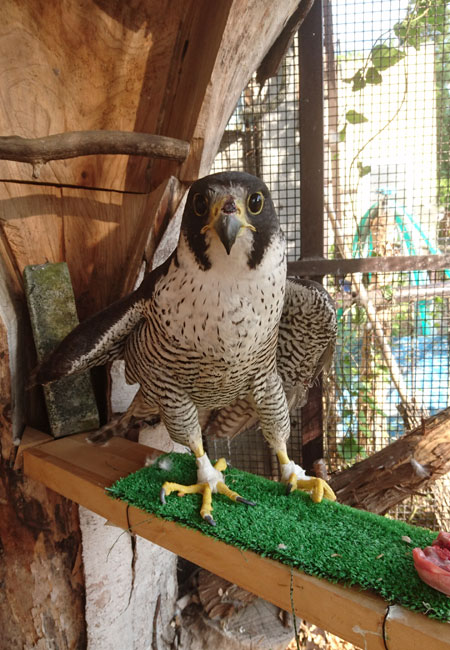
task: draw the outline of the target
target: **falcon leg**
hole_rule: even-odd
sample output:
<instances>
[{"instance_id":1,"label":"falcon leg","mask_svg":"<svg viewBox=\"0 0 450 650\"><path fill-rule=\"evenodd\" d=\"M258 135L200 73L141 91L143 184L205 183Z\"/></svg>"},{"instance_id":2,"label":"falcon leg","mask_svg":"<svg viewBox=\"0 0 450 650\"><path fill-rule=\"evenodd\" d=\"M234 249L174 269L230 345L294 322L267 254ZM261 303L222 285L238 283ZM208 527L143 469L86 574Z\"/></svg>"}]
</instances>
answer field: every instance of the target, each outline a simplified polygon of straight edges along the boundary
<instances>
[{"instance_id":1,"label":"falcon leg","mask_svg":"<svg viewBox=\"0 0 450 650\"><path fill-rule=\"evenodd\" d=\"M213 509L212 502L212 494L217 492L224 495L234 501L240 502L249 505L254 505L256 504L243 498L235 492L229 489L224 480L222 472L226 469L226 462L224 458L219 459L213 467L202 445L193 450L197 460L197 483L192 485L183 485L171 482L165 482L162 487L160 495L162 503L165 503L166 497L175 491L181 496L188 494L202 494L202 504L200 512L202 518L211 525L215 527L216 523L211 514Z\"/></svg>"},{"instance_id":2,"label":"falcon leg","mask_svg":"<svg viewBox=\"0 0 450 650\"><path fill-rule=\"evenodd\" d=\"M312 500L316 503L321 502L324 497L332 501L336 500L336 496L328 484L322 479L315 477L309 477L302 468L290 460L286 452L286 447L280 449L276 452L281 468L281 479L287 486L287 494L296 489L299 489L310 493Z\"/></svg>"},{"instance_id":3,"label":"falcon leg","mask_svg":"<svg viewBox=\"0 0 450 650\"><path fill-rule=\"evenodd\" d=\"M281 481L287 484L287 494L298 488L309 492L314 502L320 502L324 497L332 500L336 499L333 491L323 479L307 476L304 470L288 458L285 441L289 438L290 430L289 410L285 392L280 378L275 371L266 382L263 394L254 394L255 407L259 417L263 434L268 443L276 452L281 468Z\"/></svg>"}]
</instances>

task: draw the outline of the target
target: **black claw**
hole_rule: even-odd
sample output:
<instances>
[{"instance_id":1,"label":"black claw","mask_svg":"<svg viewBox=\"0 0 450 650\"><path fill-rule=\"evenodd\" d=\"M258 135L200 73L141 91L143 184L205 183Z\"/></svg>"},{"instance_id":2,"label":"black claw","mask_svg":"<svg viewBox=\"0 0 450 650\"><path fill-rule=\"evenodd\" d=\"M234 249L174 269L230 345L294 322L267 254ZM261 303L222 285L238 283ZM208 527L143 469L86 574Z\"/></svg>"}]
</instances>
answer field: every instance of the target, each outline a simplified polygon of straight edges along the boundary
<instances>
[{"instance_id":1,"label":"black claw","mask_svg":"<svg viewBox=\"0 0 450 650\"><path fill-rule=\"evenodd\" d=\"M240 496L236 496L236 501L250 506L256 506L256 503L252 501L246 499Z\"/></svg>"},{"instance_id":2,"label":"black claw","mask_svg":"<svg viewBox=\"0 0 450 650\"><path fill-rule=\"evenodd\" d=\"M286 487L286 495L289 495L292 490L292 486L293 487L291 483L288 483Z\"/></svg>"},{"instance_id":3,"label":"black claw","mask_svg":"<svg viewBox=\"0 0 450 650\"><path fill-rule=\"evenodd\" d=\"M208 514L203 517L203 518L206 522L212 526L216 526L216 522L210 514Z\"/></svg>"},{"instance_id":4,"label":"black claw","mask_svg":"<svg viewBox=\"0 0 450 650\"><path fill-rule=\"evenodd\" d=\"M160 500L162 504L166 504L166 493L164 487L162 487L160 493Z\"/></svg>"}]
</instances>

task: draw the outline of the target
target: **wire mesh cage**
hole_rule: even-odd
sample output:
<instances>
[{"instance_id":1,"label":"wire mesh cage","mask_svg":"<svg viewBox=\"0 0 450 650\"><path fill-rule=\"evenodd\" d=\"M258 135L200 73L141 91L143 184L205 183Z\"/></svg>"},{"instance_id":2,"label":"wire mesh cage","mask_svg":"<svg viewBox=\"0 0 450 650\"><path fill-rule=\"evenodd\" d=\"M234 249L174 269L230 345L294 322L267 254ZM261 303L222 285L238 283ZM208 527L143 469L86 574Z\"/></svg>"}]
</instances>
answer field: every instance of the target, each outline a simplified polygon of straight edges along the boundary
<instances>
[{"instance_id":1,"label":"wire mesh cage","mask_svg":"<svg viewBox=\"0 0 450 650\"><path fill-rule=\"evenodd\" d=\"M324 284L336 302L338 321L338 342L334 366L324 382L324 431L327 460L331 470L341 469L389 444L422 418L448 406L449 400L449 322L450 270L426 261L450 250L450 4L439 0L370 0L323 0L323 20L324 142L324 257L342 260L337 274L324 276ZM277 74L260 88L254 76L242 95L224 135L213 171L228 169L244 170L261 177L271 190L288 243L288 260L293 261L302 256L300 192L310 181L310 169L300 167L299 90L299 56L302 43L297 34ZM212 454L226 453L237 466L276 477L276 463L258 432L251 431L232 444L209 441ZM434 526L450 521L445 489L439 498L428 492L421 501L404 503L395 514ZM346 271L346 259L382 257L381 271L353 273ZM292 417L291 456L300 460L302 425L299 410ZM440 499L444 513L433 517L436 497ZM405 257L419 260L416 266L398 264Z\"/></svg>"},{"instance_id":2,"label":"wire mesh cage","mask_svg":"<svg viewBox=\"0 0 450 650\"><path fill-rule=\"evenodd\" d=\"M324 3L325 91L327 95L325 138L326 251L329 258L383 258L383 272L328 277L326 283L336 302L339 322L339 337L334 372L326 387L328 456L332 467L343 467L387 445L423 418L446 407L449 402L449 270L428 267L421 257L448 252L449 165L448 122L450 104L448 90L450 5L440 0L417 2L363 2L337 0ZM440 498L445 515L435 516L436 500L430 491L420 499L407 500L394 514L433 526L450 522L449 506ZM407 271L396 271L392 259L404 256L417 257L418 264ZM412 419L405 418L405 410L414 411Z\"/></svg>"}]
</instances>

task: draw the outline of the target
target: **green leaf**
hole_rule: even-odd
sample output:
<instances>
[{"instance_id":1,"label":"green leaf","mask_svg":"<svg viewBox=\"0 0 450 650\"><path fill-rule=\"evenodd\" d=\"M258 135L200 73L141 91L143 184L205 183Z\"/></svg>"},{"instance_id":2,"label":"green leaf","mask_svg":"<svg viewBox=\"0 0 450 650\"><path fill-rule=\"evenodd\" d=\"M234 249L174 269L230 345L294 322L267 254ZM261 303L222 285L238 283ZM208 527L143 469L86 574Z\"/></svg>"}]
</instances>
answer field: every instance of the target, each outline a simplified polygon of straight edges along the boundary
<instances>
[{"instance_id":1,"label":"green leaf","mask_svg":"<svg viewBox=\"0 0 450 650\"><path fill-rule=\"evenodd\" d=\"M405 21L395 24L393 29L395 34L399 40L416 49L419 49L420 45L423 40L422 27L418 22L412 22L407 20L403 20Z\"/></svg>"},{"instance_id":2,"label":"green leaf","mask_svg":"<svg viewBox=\"0 0 450 650\"><path fill-rule=\"evenodd\" d=\"M357 167L359 173L359 177L361 178L365 176L371 172L371 165L363 166L363 164L359 161L358 160Z\"/></svg>"},{"instance_id":3,"label":"green leaf","mask_svg":"<svg viewBox=\"0 0 450 650\"><path fill-rule=\"evenodd\" d=\"M374 67L378 70L385 70L399 62L399 61L405 57L405 53L397 48L383 44L373 47L370 55Z\"/></svg>"},{"instance_id":4,"label":"green leaf","mask_svg":"<svg viewBox=\"0 0 450 650\"><path fill-rule=\"evenodd\" d=\"M352 77L346 78L343 81L346 83L352 83L352 91L357 91L362 89L365 87L366 83L363 72L363 68L360 68Z\"/></svg>"},{"instance_id":5,"label":"green leaf","mask_svg":"<svg viewBox=\"0 0 450 650\"><path fill-rule=\"evenodd\" d=\"M382 81L382 76L378 70L374 67L369 67L366 73L365 80L368 84L380 84Z\"/></svg>"},{"instance_id":6,"label":"green leaf","mask_svg":"<svg viewBox=\"0 0 450 650\"><path fill-rule=\"evenodd\" d=\"M352 461L357 455L361 455L364 451L364 447L358 444L358 441L352 436L348 438L345 438L342 442L337 444L336 446L338 454L346 461Z\"/></svg>"},{"instance_id":7,"label":"green leaf","mask_svg":"<svg viewBox=\"0 0 450 650\"><path fill-rule=\"evenodd\" d=\"M352 80L353 82L352 90L353 92L358 91L364 88L366 84L366 82L364 78L363 70L359 69L355 74Z\"/></svg>"},{"instance_id":8,"label":"green leaf","mask_svg":"<svg viewBox=\"0 0 450 650\"><path fill-rule=\"evenodd\" d=\"M345 142L346 138L346 134L347 124L345 124L341 131L339 133L339 142Z\"/></svg>"},{"instance_id":9,"label":"green leaf","mask_svg":"<svg viewBox=\"0 0 450 650\"><path fill-rule=\"evenodd\" d=\"M368 122L368 119L362 114L352 109L346 112L346 120L351 124L359 124L364 122Z\"/></svg>"}]
</instances>

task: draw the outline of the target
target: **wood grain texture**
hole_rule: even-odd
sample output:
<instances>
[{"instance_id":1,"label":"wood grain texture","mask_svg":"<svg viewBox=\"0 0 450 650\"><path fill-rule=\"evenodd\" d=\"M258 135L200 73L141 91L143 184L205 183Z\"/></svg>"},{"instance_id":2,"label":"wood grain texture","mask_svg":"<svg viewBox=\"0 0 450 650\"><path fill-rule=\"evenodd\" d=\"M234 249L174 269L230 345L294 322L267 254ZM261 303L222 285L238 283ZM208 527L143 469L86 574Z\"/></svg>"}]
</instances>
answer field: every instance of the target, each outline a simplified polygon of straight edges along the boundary
<instances>
[{"instance_id":1,"label":"wood grain texture","mask_svg":"<svg viewBox=\"0 0 450 650\"><path fill-rule=\"evenodd\" d=\"M0 647L10 650L32 650L46 647L47 640L51 638L55 648L85 648L86 634L84 615L84 580L81 557L81 541L76 504L49 490L41 483L36 482L13 469L14 455L12 411L13 393L10 373L7 324L0 319L0 433L1 437L0 476L0 580L2 594L0 612ZM27 442L37 438L33 431Z\"/></svg>"},{"instance_id":2,"label":"wood grain texture","mask_svg":"<svg viewBox=\"0 0 450 650\"><path fill-rule=\"evenodd\" d=\"M39 137L62 132L95 129L118 129L165 135L191 142L190 154L181 169L179 162L146 160L124 156L92 156L48 163L40 170L39 185L29 185L31 166L0 160L0 179L23 181L19 184L4 182L0 184L0 206L3 220L1 232L5 253L20 286L21 269L28 264L68 261L81 320L132 290L144 255L151 255L161 234L161 222L151 228L155 214L165 227L187 187L167 186L171 174L189 181L208 172L227 121L246 82L298 4L296 0L284 0L275 11L270 0L222 0L218 5L207 0L145 0L135 6L117 1L67 0L57 3L4 0L0 30L0 133L29 137ZM84 187L105 189L85 192Z\"/></svg>"},{"instance_id":3,"label":"wood grain texture","mask_svg":"<svg viewBox=\"0 0 450 650\"><path fill-rule=\"evenodd\" d=\"M24 450L24 471L31 477L37 477L46 485L101 515L125 530L130 526L135 533L174 552L286 610L291 611L291 599L290 586L292 577L292 595L297 615L367 650L385 650L382 631L385 616L385 632L392 650L450 649L450 626L396 606L387 611L387 604L381 598L353 588L346 588L304 574L272 560L239 549L205 536L201 533L155 517L108 496L104 489L117 479L141 467L148 458L155 458L160 452L120 438L113 438L107 446L94 448L85 442L86 436L82 434Z\"/></svg>"},{"instance_id":4,"label":"wood grain texture","mask_svg":"<svg viewBox=\"0 0 450 650\"><path fill-rule=\"evenodd\" d=\"M0 160L0 180L21 180L21 184L1 182L0 197L3 220L1 233L7 257L20 286L20 275L24 265L68 261L81 320L132 290L143 258L152 254L165 224L170 220L188 184L200 174L208 172L227 121L247 81L297 6L297 0L285 0L274 9L271 0L221 0L219 4L204 0L144 0L137 4L91 0L67 0L57 3L4 0L0 30L0 134L32 138L70 131L98 129L117 129L170 136L189 142L192 147L185 163L170 161L149 161L133 156L93 156L50 162L40 170L39 184L29 185L23 182L31 180L31 166ZM187 182L177 190L167 184L171 175ZM155 214L160 222L151 228ZM97 188L88 194L82 188Z\"/></svg>"},{"instance_id":5,"label":"wood grain texture","mask_svg":"<svg viewBox=\"0 0 450 650\"><path fill-rule=\"evenodd\" d=\"M381 450L332 477L330 483L337 496L339 502L373 512L383 514L412 494L422 490L450 471L450 407L427 419L417 428L408 432Z\"/></svg>"},{"instance_id":6,"label":"wood grain texture","mask_svg":"<svg viewBox=\"0 0 450 650\"><path fill-rule=\"evenodd\" d=\"M0 183L0 209L3 218L0 223L0 228L5 244L3 254L8 262L11 272L20 287L23 268L29 264L67 261L74 289L80 321L98 311L132 290L140 266L153 224L153 216L163 198L168 211L174 210L182 193L171 194L171 201L161 191L148 194L134 194L26 184Z\"/></svg>"},{"instance_id":7,"label":"wood grain texture","mask_svg":"<svg viewBox=\"0 0 450 650\"><path fill-rule=\"evenodd\" d=\"M195 3L188 20L181 25L179 39L173 54L171 69L167 88L172 100L162 115L161 133L189 141L191 145L190 154L178 173L173 165L164 161L152 161L151 166L152 174L157 182L169 174L179 175L180 180L188 182L208 173L220 143L223 132L243 89L297 6L299 0L284 0L275 6L268 0L236 0L219 3ZM192 76L195 69L195 84Z\"/></svg>"},{"instance_id":8,"label":"wood grain texture","mask_svg":"<svg viewBox=\"0 0 450 650\"><path fill-rule=\"evenodd\" d=\"M166 82L170 64L170 55L178 38L180 26L191 10L192 0L148 0L137 3L125 3L118 0L63 0L57 3L36 0L32 2L5 0L2 4L2 19L0 27L0 73L3 81L0 90L0 132L4 135L16 135L29 138L76 130L107 129L156 133L160 114L166 98ZM40 180L44 182L121 190L144 191L148 190L147 160L125 156L97 156L50 163L42 169ZM29 164L2 162L0 166L0 179L32 180Z\"/></svg>"},{"instance_id":9,"label":"wood grain texture","mask_svg":"<svg viewBox=\"0 0 450 650\"><path fill-rule=\"evenodd\" d=\"M220 4L205 0L145 0L137 5L118 1L67 0L57 3L5 0L2 6L2 22L0 26L0 132L4 135L39 137L69 131L107 129L159 134L191 142L191 154L180 172L180 163L151 163L135 157L117 156L113 158L100 156L48 163L41 171L41 182L131 191L147 191L172 174L191 180L208 171L229 117L243 88L298 5L298 0L284 0L275 7L270 0L221 0ZM31 170L27 164L0 161L0 179L31 181Z\"/></svg>"},{"instance_id":10,"label":"wood grain texture","mask_svg":"<svg viewBox=\"0 0 450 650\"><path fill-rule=\"evenodd\" d=\"M0 470L2 481L2 489L0 505L0 539L2 547L2 556L0 560L0 578L4 597L0 609L1 647L10 650L33 650L46 647L50 637L57 648L84 648L86 641L86 633L84 615L84 580L81 555L81 538L76 504L47 489L40 483L19 475L3 464Z\"/></svg>"}]
</instances>

